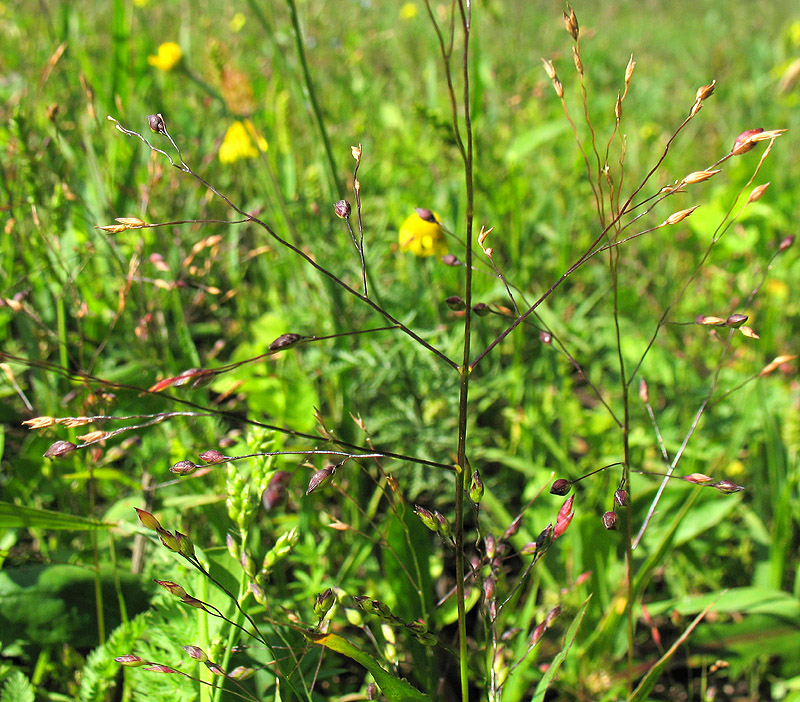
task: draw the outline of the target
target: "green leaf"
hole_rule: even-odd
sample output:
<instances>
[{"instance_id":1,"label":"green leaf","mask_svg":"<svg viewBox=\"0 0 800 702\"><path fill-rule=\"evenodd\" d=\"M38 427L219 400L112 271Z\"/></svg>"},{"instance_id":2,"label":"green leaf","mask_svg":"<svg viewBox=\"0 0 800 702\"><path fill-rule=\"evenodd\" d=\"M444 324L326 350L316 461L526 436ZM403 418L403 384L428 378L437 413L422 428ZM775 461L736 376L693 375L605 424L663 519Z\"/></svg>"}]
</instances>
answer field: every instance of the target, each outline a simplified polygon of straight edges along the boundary
<instances>
[{"instance_id":1,"label":"green leaf","mask_svg":"<svg viewBox=\"0 0 800 702\"><path fill-rule=\"evenodd\" d=\"M68 643L77 648L90 648L97 645L97 617L95 589L95 574L92 569L64 564L52 565L27 565L16 567L5 567L0 573L0 632L12 634L15 639L37 646ZM128 615L132 616L146 609L148 604L148 595L139 576L101 572L100 578L103 608L107 626L116 627L121 620L117 588L118 581L121 587Z\"/></svg>"},{"instance_id":2,"label":"green leaf","mask_svg":"<svg viewBox=\"0 0 800 702\"><path fill-rule=\"evenodd\" d=\"M568 655L570 649L573 644L579 628L591 598L591 594L586 600L574 618L567 631L562 649L555 657L552 663L538 684L536 689L532 698L532 702L542 702L550 684Z\"/></svg>"},{"instance_id":3,"label":"green leaf","mask_svg":"<svg viewBox=\"0 0 800 702\"><path fill-rule=\"evenodd\" d=\"M116 525L61 512L25 507L5 502L0 502L0 528L38 528L54 530L74 530L79 531L86 530L107 529Z\"/></svg>"},{"instance_id":4,"label":"green leaf","mask_svg":"<svg viewBox=\"0 0 800 702\"><path fill-rule=\"evenodd\" d=\"M430 698L416 689L404 679L396 677L382 668L375 658L355 646L343 638L333 634L320 634L308 633L308 637L312 642L326 647L350 658L358 663L371 673L377 684L390 702L430 702Z\"/></svg>"},{"instance_id":5,"label":"green leaf","mask_svg":"<svg viewBox=\"0 0 800 702\"><path fill-rule=\"evenodd\" d=\"M0 702L34 702L35 698L35 694L34 687L26 676L20 671L15 671L6 682L0 695Z\"/></svg>"}]
</instances>

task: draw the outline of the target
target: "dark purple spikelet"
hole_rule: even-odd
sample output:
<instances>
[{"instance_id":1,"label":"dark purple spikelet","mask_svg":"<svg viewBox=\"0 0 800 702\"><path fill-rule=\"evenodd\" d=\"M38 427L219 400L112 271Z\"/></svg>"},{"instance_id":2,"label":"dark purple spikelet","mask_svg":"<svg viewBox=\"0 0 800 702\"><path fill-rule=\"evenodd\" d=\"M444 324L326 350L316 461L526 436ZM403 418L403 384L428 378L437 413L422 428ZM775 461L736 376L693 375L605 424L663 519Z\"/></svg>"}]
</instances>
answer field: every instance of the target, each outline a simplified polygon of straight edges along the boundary
<instances>
[{"instance_id":1,"label":"dark purple spikelet","mask_svg":"<svg viewBox=\"0 0 800 702\"><path fill-rule=\"evenodd\" d=\"M462 311L466 309L466 304L464 300L459 296L451 296L446 298L445 302L450 309L454 311Z\"/></svg>"},{"instance_id":2,"label":"dark purple spikelet","mask_svg":"<svg viewBox=\"0 0 800 702\"><path fill-rule=\"evenodd\" d=\"M334 205L334 211L337 217L344 219L350 216L351 211L351 207L350 203L346 200L343 199L338 201Z\"/></svg>"},{"instance_id":3,"label":"dark purple spikelet","mask_svg":"<svg viewBox=\"0 0 800 702\"><path fill-rule=\"evenodd\" d=\"M188 460L181 460L172 465L169 470L177 475L184 476L189 475L195 472L199 466Z\"/></svg>"},{"instance_id":4,"label":"dark purple spikelet","mask_svg":"<svg viewBox=\"0 0 800 702\"><path fill-rule=\"evenodd\" d=\"M616 513L612 511L608 511L603 514L602 518L603 526L608 530L616 530L618 527L618 517Z\"/></svg>"},{"instance_id":5,"label":"dark purple spikelet","mask_svg":"<svg viewBox=\"0 0 800 702\"><path fill-rule=\"evenodd\" d=\"M44 457L54 459L63 458L77 450L77 445L69 441L60 440L53 443L44 454Z\"/></svg>"},{"instance_id":6,"label":"dark purple spikelet","mask_svg":"<svg viewBox=\"0 0 800 702\"><path fill-rule=\"evenodd\" d=\"M572 485L572 481L565 479L557 479L552 485L550 489L550 493L554 495L561 496L565 496L570 492Z\"/></svg>"},{"instance_id":7,"label":"dark purple spikelet","mask_svg":"<svg viewBox=\"0 0 800 702\"><path fill-rule=\"evenodd\" d=\"M166 127L165 122L161 114L154 114L147 116L148 125L152 131L157 133L164 134L166 133Z\"/></svg>"},{"instance_id":8,"label":"dark purple spikelet","mask_svg":"<svg viewBox=\"0 0 800 702\"><path fill-rule=\"evenodd\" d=\"M309 482L306 494L307 495L325 486L330 482L335 471L335 466L328 466L321 469L313 475Z\"/></svg>"},{"instance_id":9,"label":"dark purple spikelet","mask_svg":"<svg viewBox=\"0 0 800 702\"><path fill-rule=\"evenodd\" d=\"M269 345L269 350L274 351L286 349L290 348L305 338L299 334L293 333L287 333L280 336Z\"/></svg>"}]
</instances>

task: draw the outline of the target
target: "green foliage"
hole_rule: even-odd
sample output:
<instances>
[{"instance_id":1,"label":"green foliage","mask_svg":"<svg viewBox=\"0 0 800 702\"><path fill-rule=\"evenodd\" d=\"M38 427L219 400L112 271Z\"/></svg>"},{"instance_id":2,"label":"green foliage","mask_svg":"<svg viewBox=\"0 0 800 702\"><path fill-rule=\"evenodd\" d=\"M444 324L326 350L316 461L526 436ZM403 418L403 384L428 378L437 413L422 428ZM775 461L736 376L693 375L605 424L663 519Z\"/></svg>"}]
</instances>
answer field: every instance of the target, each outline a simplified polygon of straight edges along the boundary
<instances>
[{"instance_id":1,"label":"green foliage","mask_svg":"<svg viewBox=\"0 0 800 702\"><path fill-rule=\"evenodd\" d=\"M17 670L6 679L3 685L2 692L0 692L0 702L34 702L35 698L35 691L33 686L28 678L21 671Z\"/></svg>"}]
</instances>

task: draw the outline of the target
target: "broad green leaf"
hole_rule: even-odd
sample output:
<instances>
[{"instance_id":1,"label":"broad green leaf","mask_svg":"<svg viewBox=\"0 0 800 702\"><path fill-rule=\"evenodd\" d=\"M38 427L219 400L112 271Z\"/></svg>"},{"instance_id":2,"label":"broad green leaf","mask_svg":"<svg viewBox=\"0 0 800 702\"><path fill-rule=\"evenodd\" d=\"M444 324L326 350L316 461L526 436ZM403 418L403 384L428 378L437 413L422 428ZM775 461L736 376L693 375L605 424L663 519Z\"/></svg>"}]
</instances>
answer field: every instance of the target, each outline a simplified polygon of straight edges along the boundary
<instances>
[{"instance_id":1,"label":"broad green leaf","mask_svg":"<svg viewBox=\"0 0 800 702\"><path fill-rule=\"evenodd\" d=\"M390 702L430 702L430 698L419 691L404 679L396 677L383 669L375 659L343 638L333 634L307 634L312 642L326 647L350 658L358 663L371 673L377 684Z\"/></svg>"},{"instance_id":2,"label":"broad green leaf","mask_svg":"<svg viewBox=\"0 0 800 702\"><path fill-rule=\"evenodd\" d=\"M20 506L5 502L0 502L0 528L37 528L55 530L84 530L107 529L116 525L74 515L53 511Z\"/></svg>"},{"instance_id":3,"label":"broad green leaf","mask_svg":"<svg viewBox=\"0 0 800 702\"><path fill-rule=\"evenodd\" d=\"M27 565L16 567L5 567L0 573L0 632L13 634L14 639L39 646L68 643L77 648L90 648L97 645L97 604L95 592L95 574L93 570L72 565L61 564L57 565ZM124 598L127 616L132 616L147 609L149 598L145 588L151 586L136 575L101 572L100 577L103 610L107 628L116 627L122 619L119 606L118 585Z\"/></svg>"}]
</instances>

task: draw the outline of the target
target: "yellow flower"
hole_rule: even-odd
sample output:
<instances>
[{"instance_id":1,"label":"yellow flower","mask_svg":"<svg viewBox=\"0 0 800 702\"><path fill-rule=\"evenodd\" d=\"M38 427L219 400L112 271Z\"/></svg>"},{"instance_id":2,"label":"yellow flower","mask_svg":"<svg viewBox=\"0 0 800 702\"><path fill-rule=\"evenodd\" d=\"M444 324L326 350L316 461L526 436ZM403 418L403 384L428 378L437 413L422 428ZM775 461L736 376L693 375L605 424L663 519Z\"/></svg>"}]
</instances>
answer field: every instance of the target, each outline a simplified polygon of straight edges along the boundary
<instances>
[{"instance_id":1,"label":"yellow flower","mask_svg":"<svg viewBox=\"0 0 800 702\"><path fill-rule=\"evenodd\" d=\"M167 42L161 44L158 49L157 54L149 56L147 60L149 64L165 72L171 71L180 61L182 57L182 51L179 45L174 42Z\"/></svg>"},{"instance_id":2,"label":"yellow flower","mask_svg":"<svg viewBox=\"0 0 800 702\"><path fill-rule=\"evenodd\" d=\"M407 2L402 5L400 12L400 18L404 20L411 20L416 16L418 12L418 8L416 4L412 2Z\"/></svg>"},{"instance_id":3,"label":"yellow flower","mask_svg":"<svg viewBox=\"0 0 800 702\"><path fill-rule=\"evenodd\" d=\"M238 33L243 27L246 23L246 18L244 14L240 12L236 12L229 22L229 26L230 30L234 33Z\"/></svg>"},{"instance_id":4,"label":"yellow flower","mask_svg":"<svg viewBox=\"0 0 800 702\"><path fill-rule=\"evenodd\" d=\"M221 163L232 163L240 159L257 157L259 149L266 152L268 145L266 139L260 135L250 120L236 121L228 128L219 151L219 158Z\"/></svg>"},{"instance_id":5,"label":"yellow flower","mask_svg":"<svg viewBox=\"0 0 800 702\"><path fill-rule=\"evenodd\" d=\"M440 219L437 214L429 210L421 208L416 208L415 213L408 218L400 228L398 241L402 251L410 252L416 256L424 257L436 255L444 255L447 251L447 247L444 232L440 224Z\"/></svg>"}]
</instances>

